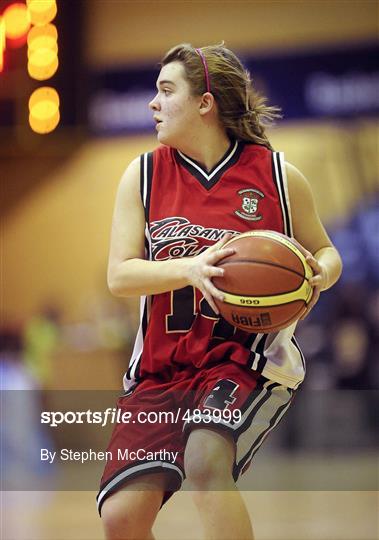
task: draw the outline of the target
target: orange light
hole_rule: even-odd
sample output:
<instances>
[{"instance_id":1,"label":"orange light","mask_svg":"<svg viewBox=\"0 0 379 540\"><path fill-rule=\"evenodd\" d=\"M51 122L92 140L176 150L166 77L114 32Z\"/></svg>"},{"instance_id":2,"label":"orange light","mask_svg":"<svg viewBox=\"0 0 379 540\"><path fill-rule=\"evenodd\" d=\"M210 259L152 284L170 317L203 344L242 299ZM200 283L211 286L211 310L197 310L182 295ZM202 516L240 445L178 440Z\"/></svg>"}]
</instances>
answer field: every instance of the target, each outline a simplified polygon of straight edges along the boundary
<instances>
[{"instance_id":1,"label":"orange light","mask_svg":"<svg viewBox=\"0 0 379 540\"><path fill-rule=\"evenodd\" d=\"M36 26L31 28L29 32L27 37L28 49L28 56L32 50L33 51L39 48L45 48L55 50L57 51L57 42L58 34L56 26L52 24L48 24L43 26Z\"/></svg>"},{"instance_id":2,"label":"orange light","mask_svg":"<svg viewBox=\"0 0 379 540\"><path fill-rule=\"evenodd\" d=\"M39 49L31 53L29 57L28 64L28 72L31 77L37 80L45 80L50 78L54 75L58 68L58 58L56 52L52 50L43 48L44 49Z\"/></svg>"},{"instance_id":3,"label":"orange light","mask_svg":"<svg viewBox=\"0 0 379 540\"><path fill-rule=\"evenodd\" d=\"M53 20L57 13L57 7L56 0L27 0L27 8L29 12L32 24L37 26L41 25L45 25Z\"/></svg>"},{"instance_id":4,"label":"orange light","mask_svg":"<svg viewBox=\"0 0 379 540\"><path fill-rule=\"evenodd\" d=\"M58 124L60 119L59 104L60 103L59 96L55 89L50 87L41 87L34 91L29 100L29 123L33 131L34 131L40 134L45 134L54 130Z\"/></svg>"},{"instance_id":5,"label":"orange light","mask_svg":"<svg viewBox=\"0 0 379 540\"><path fill-rule=\"evenodd\" d=\"M6 47L5 28L5 22L3 18L4 17L0 17L0 72L2 72L4 68L4 52Z\"/></svg>"},{"instance_id":6,"label":"orange light","mask_svg":"<svg viewBox=\"0 0 379 540\"><path fill-rule=\"evenodd\" d=\"M32 93L29 99L29 108L30 112L42 101L46 101L51 102L55 104L55 108L59 107L60 103L60 99L58 94L56 90L52 87L45 86L37 89Z\"/></svg>"},{"instance_id":7,"label":"orange light","mask_svg":"<svg viewBox=\"0 0 379 540\"><path fill-rule=\"evenodd\" d=\"M44 80L48 79L54 75L58 68L58 48L57 41L58 33L55 25L51 24L46 24L48 25L33 27L28 34L28 72L31 77L38 80Z\"/></svg>"},{"instance_id":8,"label":"orange light","mask_svg":"<svg viewBox=\"0 0 379 540\"><path fill-rule=\"evenodd\" d=\"M49 51L49 53L47 52L44 54L52 54L57 57L58 49L57 41L53 41L49 38L45 38L41 37L36 39L32 42L31 46L28 46L28 50L27 55L29 60L32 59L35 54L41 55L45 51Z\"/></svg>"},{"instance_id":9,"label":"orange light","mask_svg":"<svg viewBox=\"0 0 379 540\"><path fill-rule=\"evenodd\" d=\"M52 116L47 119L39 120L41 119L36 118L29 114L29 125L33 131L39 134L47 134L51 132L56 128L59 123L60 119L60 114L58 109Z\"/></svg>"},{"instance_id":10,"label":"orange light","mask_svg":"<svg viewBox=\"0 0 379 540\"><path fill-rule=\"evenodd\" d=\"M30 27L30 17L26 5L21 3L15 3L8 6L5 10L3 16L5 23L5 34L11 47L21 47L26 41L27 34Z\"/></svg>"}]
</instances>

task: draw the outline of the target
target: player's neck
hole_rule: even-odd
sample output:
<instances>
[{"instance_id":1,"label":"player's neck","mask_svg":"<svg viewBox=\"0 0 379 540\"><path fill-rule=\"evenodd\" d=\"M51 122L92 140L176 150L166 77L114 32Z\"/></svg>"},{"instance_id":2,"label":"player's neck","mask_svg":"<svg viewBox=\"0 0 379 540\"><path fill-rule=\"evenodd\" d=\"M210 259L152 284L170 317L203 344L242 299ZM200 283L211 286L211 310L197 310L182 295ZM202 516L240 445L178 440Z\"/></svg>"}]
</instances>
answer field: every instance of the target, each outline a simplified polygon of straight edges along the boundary
<instances>
[{"instance_id":1,"label":"player's neck","mask_svg":"<svg viewBox=\"0 0 379 540\"><path fill-rule=\"evenodd\" d=\"M196 146L189 144L184 148L180 148L180 151L200 164L209 172L221 159L227 151L231 143L230 140L224 132L217 131L212 134L206 133L204 137L198 137L196 140Z\"/></svg>"}]
</instances>

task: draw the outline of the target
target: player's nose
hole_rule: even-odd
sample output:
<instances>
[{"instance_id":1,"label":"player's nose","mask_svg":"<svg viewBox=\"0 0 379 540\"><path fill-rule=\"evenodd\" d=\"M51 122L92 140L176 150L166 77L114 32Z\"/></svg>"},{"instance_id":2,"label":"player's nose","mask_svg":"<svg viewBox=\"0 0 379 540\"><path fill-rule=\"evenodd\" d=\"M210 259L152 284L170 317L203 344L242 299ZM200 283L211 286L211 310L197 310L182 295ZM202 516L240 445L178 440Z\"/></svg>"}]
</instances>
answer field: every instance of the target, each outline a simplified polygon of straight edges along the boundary
<instances>
[{"instance_id":1,"label":"player's nose","mask_svg":"<svg viewBox=\"0 0 379 540\"><path fill-rule=\"evenodd\" d=\"M158 99L158 94L156 94L154 98L149 102L149 105L148 105L151 110L155 111L160 109L160 107Z\"/></svg>"}]
</instances>

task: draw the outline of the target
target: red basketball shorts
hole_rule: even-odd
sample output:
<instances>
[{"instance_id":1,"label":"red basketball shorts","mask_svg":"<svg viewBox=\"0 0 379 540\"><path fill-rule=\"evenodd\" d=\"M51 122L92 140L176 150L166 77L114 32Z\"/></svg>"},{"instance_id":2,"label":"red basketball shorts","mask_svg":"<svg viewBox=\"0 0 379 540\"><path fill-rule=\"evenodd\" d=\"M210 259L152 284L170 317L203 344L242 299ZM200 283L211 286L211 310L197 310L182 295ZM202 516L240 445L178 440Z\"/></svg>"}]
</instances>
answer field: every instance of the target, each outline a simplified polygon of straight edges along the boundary
<instances>
[{"instance_id":1,"label":"red basketball shorts","mask_svg":"<svg viewBox=\"0 0 379 540\"><path fill-rule=\"evenodd\" d=\"M235 481L246 470L259 447L268 434L279 422L289 407L295 391L267 379L246 367L230 362L224 362L202 370L191 368L179 369L167 382L160 376L152 376L144 379L129 393L119 398L117 405L123 420L115 426L107 451L109 456L105 467L97 500L99 512L104 501L109 495L122 488L131 480L143 474L166 472L168 485L164 501L175 491L179 489L185 477L184 454L187 439L191 430L202 427L227 432L234 438L236 448L233 475Z\"/></svg>"}]
</instances>

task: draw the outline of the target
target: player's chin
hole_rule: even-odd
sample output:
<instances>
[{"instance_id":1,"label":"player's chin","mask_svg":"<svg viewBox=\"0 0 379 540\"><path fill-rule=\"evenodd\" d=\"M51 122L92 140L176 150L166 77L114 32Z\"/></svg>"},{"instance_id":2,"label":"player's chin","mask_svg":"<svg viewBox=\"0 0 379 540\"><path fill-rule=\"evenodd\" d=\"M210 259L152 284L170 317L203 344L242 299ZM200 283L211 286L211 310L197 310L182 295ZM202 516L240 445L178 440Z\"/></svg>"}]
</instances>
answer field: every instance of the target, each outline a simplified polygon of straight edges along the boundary
<instances>
[{"instance_id":1,"label":"player's chin","mask_svg":"<svg viewBox=\"0 0 379 540\"><path fill-rule=\"evenodd\" d=\"M177 140L178 138L172 132L170 133L164 129L159 129L158 133L157 134L157 138L160 143L174 148L177 148Z\"/></svg>"},{"instance_id":2,"label":"player's chin","mask_svg":"<svg viewBox=\"0 0 379 540\"><path fill-rule=\"evenodd\" d=\"M169 138L163 133L159 131L158 131L157 135L157 139L160 143L165 145L169 145Z\"/></svg>"}]
</instances>

